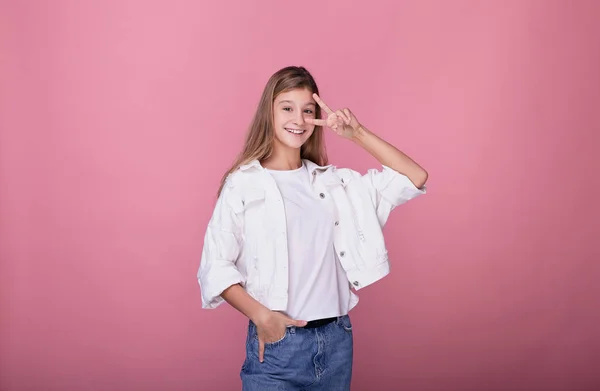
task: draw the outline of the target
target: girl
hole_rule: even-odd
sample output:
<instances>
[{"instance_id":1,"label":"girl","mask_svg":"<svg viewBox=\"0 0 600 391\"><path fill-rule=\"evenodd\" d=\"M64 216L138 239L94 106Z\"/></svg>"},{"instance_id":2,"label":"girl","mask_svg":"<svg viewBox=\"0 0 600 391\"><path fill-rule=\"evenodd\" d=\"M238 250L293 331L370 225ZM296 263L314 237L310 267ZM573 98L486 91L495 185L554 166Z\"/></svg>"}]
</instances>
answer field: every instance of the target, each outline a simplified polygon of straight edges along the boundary
<instances>
[{"instance_id":1,"label":"girl","mask_svg":"<svg viewBox=\"0 0 600 391\"><path fill-rule=\"evenodd\" d=\"M391 211L397 206L425 192L426 171L406 155L370 131L347 109L333 111L320 98L317 86L311 74L303 67L286 67L275 73L265 87L242 151L232 168L224 175L215 208L206 232L198 277L201 288L203 308L215 308L225 301L249 318L245 360L241 370L243 390L349 390L352 370L353 346L352 327L348 313L359 301L352 289L358 290L373 283L389 273L389 265L382 229ZM328 165L323 136L323 127L330 128L341 137L356 143L382 163L382 170L369 170L364 176L352 170ZM325 111L327 118L321 120L321 110Z\"/></svg>"}]
</instances>

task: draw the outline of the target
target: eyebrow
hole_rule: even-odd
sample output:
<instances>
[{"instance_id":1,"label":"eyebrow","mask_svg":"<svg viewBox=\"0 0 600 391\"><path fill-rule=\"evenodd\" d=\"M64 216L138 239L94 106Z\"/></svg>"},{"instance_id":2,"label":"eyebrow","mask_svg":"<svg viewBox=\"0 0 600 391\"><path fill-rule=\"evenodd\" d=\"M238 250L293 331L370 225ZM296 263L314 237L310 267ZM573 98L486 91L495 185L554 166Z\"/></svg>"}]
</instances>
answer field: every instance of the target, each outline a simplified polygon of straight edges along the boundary
<instances>
[{"instance_id":1,"label":"eyebrow","mask_svg":"<svg viewBox=\"0 0 600 391\"><path fill-rule=\"evenodd\" d=\"M278 104L287 103L293 104L294 102L290 100L283 100L278 103ZM310 106L308 105L316 106L316 104L312 102L309 102L304 105L306 106Z\"/></svg>"}]
</instances>

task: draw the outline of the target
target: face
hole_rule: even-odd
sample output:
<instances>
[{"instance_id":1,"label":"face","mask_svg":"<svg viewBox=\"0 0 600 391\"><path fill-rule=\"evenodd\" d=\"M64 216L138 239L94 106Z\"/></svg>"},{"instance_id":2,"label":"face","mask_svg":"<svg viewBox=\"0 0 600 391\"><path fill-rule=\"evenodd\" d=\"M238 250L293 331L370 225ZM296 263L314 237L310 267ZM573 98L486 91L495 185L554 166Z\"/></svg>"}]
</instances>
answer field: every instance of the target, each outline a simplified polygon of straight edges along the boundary
<instances>
[{"instance_id":1,"label":"face","mask_svg":"<svg viewBox=\"0 0 600 391\"><path fill-rule=\"evenodd\" d=\"M279 148L284 147L294 149L298 149L307 141L314 131L315 126L305 122L305 118L315 118L316 106L311 90L305 89L296 89L279 94L275 99L273 108L274 116L274 124L275 146Z\"/></svg>"}]
</instances>

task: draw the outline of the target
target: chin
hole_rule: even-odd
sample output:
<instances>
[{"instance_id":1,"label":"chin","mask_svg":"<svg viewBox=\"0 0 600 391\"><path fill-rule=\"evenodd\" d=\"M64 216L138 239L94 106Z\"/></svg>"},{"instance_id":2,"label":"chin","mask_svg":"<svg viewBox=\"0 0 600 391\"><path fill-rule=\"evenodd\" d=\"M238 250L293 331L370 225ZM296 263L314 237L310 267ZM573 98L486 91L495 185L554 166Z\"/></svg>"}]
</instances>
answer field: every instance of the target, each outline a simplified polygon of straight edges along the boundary
<instances>
[{"instance_id":1,"label":"chin","mask_svg":"<svg viewBox=\"0 0 600 391\"><path fill-rule=\"evenodd\" d=\"M286 137L278 138L278 142L289 148L295 149L299 149L300 148L307 142L310 137L310 134L306 135L301 136L303 137L284 135Z\"/></svg>"},{"instance_id":2,"label":"chin","mask_svg":"<svg viewBox=\"0 0 600 391\"><path fill-rule=\"evenodd\" d=\"M299 149L306 143L304 142L295 142L289 143L291 142L285 142L287 143L282 143L287 147L293 149Z\"/></svg>"}]
</instances>

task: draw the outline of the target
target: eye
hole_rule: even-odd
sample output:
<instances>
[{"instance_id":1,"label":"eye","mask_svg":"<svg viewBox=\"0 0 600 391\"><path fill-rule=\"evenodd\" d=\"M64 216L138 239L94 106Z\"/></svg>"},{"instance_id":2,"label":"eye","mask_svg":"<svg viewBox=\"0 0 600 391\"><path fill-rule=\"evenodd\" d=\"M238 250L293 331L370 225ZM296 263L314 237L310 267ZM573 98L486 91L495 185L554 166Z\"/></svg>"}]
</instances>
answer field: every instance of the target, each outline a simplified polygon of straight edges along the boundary
<instances>
[{"instance_id":1,"label":"eye","mask_svg":"<svg viewBox=\"0 0 600 391\"><path fill-rule=\"evenodd\" d=\"M289 107L284 107L283 110L286 111L291 111L291 108Z\"/></svg>"},{"instance_id":2,"label":"eye","mask_svg":"<svg viewBox=\"0 0 600 391\"><path fill-rule=\"evenodd\" d=\"M313 110L309 109L307 109L304 111L308 114L313 114Z\"/></svg>"}]
</instances>

